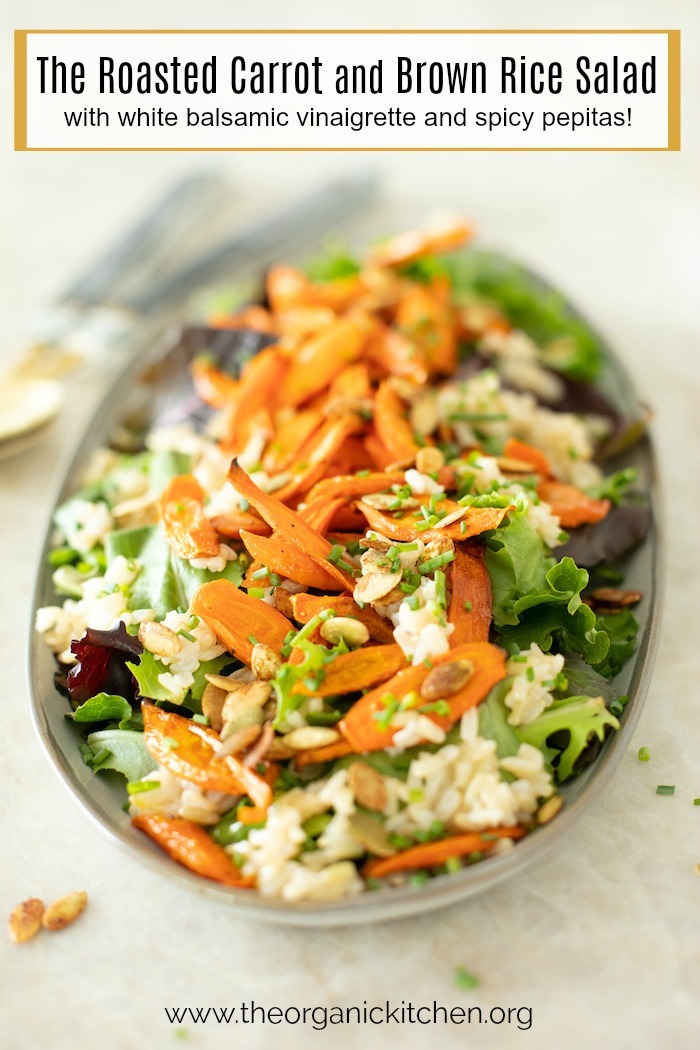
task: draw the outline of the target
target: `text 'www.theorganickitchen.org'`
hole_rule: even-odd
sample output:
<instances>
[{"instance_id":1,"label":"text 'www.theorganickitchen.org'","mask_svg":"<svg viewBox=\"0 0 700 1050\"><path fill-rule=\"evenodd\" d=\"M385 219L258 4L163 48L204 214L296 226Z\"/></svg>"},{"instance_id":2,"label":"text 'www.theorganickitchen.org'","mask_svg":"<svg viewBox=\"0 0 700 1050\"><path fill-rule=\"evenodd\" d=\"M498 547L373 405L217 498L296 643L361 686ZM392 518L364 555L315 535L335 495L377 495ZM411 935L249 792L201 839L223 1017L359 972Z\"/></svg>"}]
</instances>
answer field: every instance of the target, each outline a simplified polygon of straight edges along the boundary
<instances>
[{"instance_id":1,"label":"text 'www.theorganickitchen.org'","mask_svg":"<svg viewBox=\"0 0 700 1050\"><path fill-rule=\"evenodd\" d=\"M387 1026L410 1026L481 1025L512 1026L524 1032L532 1027L532 1008L525 1006L502 1006L480 1007L444 1006L435 1002L420 1004L404 1000L395 1005L388 1001L372 1004L365 1000L361 1005L343 1006L275 1006L263 1005L251 1000L230 1006L165 1006L164 1011L169 1024L187 1029L190 1025L281 1025L302 1026L317 1031L337 1029L346 1025Z\"/></svg>"}]
</instances>

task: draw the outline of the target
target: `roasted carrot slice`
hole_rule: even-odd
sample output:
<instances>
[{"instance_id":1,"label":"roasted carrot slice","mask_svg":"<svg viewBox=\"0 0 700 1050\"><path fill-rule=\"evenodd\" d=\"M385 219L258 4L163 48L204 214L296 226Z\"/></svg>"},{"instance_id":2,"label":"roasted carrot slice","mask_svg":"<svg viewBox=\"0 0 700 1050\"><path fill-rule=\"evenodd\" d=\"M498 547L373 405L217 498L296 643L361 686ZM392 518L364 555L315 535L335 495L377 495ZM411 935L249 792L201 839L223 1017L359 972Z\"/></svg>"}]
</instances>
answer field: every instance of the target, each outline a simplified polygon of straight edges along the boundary
<instances>
[{"instance_id":1,"label":"roasted carrot slice","mask_svg":"<svg viewBox=\"0 0 700 1050\"><path fill-rule=\"evenodd\" d=\"M455 371L457 343L456 328L451 310L434 290L428 286L413 284L407 291L399 303L395 318L396 323L401 331L418 345L422 350L430 370L437 373L449 374Z\"/></svg>"},{"instance_id":2,"label":"roasted carrot slice","mask_svg":"<svg viewBox=\"0 0 700 1050\"><path fill-rule=\"evenodd\" d=\"M376 378L383 378L388 375L407 379L419 384L427 382L429 372L424 353L413 340L409 339L406 334L382 325L375 327L367 342L363 352L365 360L369 363Z\"/></svg>"},{"instance_id":3,"label":"roasted carrot slice","mask_svg":"<svg viewBox=\"0 0 700 1050\"><path fill-rule=\"evenodd\" d=\"M283 533L275 532L269 537L258 536L242 531L241 539L248 551L259 564L266 567L269 571L308 587L325 591L334 589L339 586L336 580L327 572L286 538ZM263 586L266 582L254 580L252 586Z\"/></svg>"},{"instance_id":4,"label":"roasted carrot slice","mask_svg":"<svg viewBox=\"0 0 700 1050\"><path fill-rule=\"evenodd\" d=\"M329 402L338 399L362 399L369 398L372 393L371 383L366 362L359 361L342 370L332 381L329 391Z\"/></svg>"},{"instance_id":5,"label":"roasted carrot slice","mask_svg":"<svg viewBox=\"0 0 700 1050\"><path fill-rule=\"evenodd\" d=\"M395 462L409 460L415 457L420 447L416 441L406 415L406 407L396 391L386 381L381 383L375 396L374 411L374 421L377 434L382 443L392 455Z\"/></svg>"},{"instance_id":6,"label":"roasted carrot slice","mask_svg":"<svg viewBox=\"0 0 700 1050\"><path fill-rule=\"evenodd\" d=\"M457 521L442 528L422 529L418 527L425 523L425 518L419 513L408 512L402 517L397 517L371 507L360 500L356 505L363 515L371 528L392 539L403 541L421 539L426 542L439 537L450 538L456 541L465 540L497 527L511 508L468 508L466 514ZM443 500L437 504L437 509L452 513L458 509L458 504L448 500ZM428 502L427 498L416 497L424 503Z\"/></svg>"},{"instance_id":7,"label":"roasted carrot slice","mask_svg":"<svg viewBox=\"0 0 700 1050\"><path fill-rule=\"evenodd\" d=\"M594 499L572 486L548 479L543 479L539 484L537 490L538 496L545 502L549 504L553 513L558 516L563 528L575 528L585 524L595 524L607 516L611 506L610 501Z\"/></svg>"},{"instance_id":8,"label":"roasted carrot slice","mask_svg":"<svg viewBox=\"0 0 700 1050\"><path fill-rule=\"evenodd\" d=\"M279 611L260 600L249 596L238 589L233 582L223 579L218 579L202 585L197 591L190 606L192 612L203 619L227 649L243 662L250 666L253 646L252 638L267 645L279 654L286 636L293 626Z\"/></svg>"},{"instance_id":9,"label":"roasted carrot slice","mask_svg":"<svg viewBox=\"0 0 700 1050\"><path fill-rule=\"evenodd\" d=\"M218 368L214 363L204 356L194 358L190 367L194 387L197 394L204 402L217 409L221 409L235 403L238 399L239 387L239 381Z\"/></svg>"},{"instance_id":10,"label":"roasted carrot slice","mask_svg":"<svg viewBox=\"0 0 700 1050\"><path fill-rule=\"evenodd\" d=\"M159 845L176 861L197 874L227 885L243 888L254 886L254 880L243 876L235 866L229 854L210 837L202 826L188 820L156 814L143 814L132 817L132 825L149 836Z\"/></svg>"},{"instance_id":11,"label":"roasted carrot slice","mask_svg":"<svg viewBox=\"0 0 700 1050\"><path fill-rule=\"evenodd\" d=\"M514 438L509 438L506 443L503 450L503 456L509 458L515 459L531 465L534 471L546 477L552 476L551 466L547 457L543 452L536 448L520 441Z\"/></svg>"},{"instance_id":12,"label":"roasted carrot slice","mask_svg":"<svg viewBox=\"0 0 700 1050\"><path fill-rule=\"evenodd\" d=\"M396 462L392 454L379 437L375 428L369 430L365 438L365 445L374 466L379 472L384 472Z\"/></svg>"},{"instance_id":13,"label":"roasted carrot slice","mask_svg":"<svg viewBox=\"0 0 700 1050\"><path fill-rule=\"evenodd\" d=\"M286 367L284 359L279 347L275 345L262 350L250 360L243 371L241 376L236 404L229 420L227 433L222 442L225 448L230 449L234 454L242 450L247 442L256 418L261 411L269 412L276 405L280 383Z\"/></svg>"},{"instance_id":14,"label":"roasted carrot slice","mask_svg":"<svg viewBox=\"0 0 700 1050\"><path fill-rule=\"evenodd\" d=\"M313 764L320 764L338 759L346 756L352 754L352 750L345 740L340 740L326 746L297 753L294 760L295 766L300 769Z\"/></svg>"},{"instance_id":15,"label":"roasted carrot slice","mask_svg":"<svg viewBox=\"0 0 700 1050\"><path fill-rule=\"evenodd\" d=\"M305 593L292 595L291 601L295 620L303 625L320 613L330 609L334 611L337 616L352 617L361 621L369 630L371 639L378 642L392 644L394 640L392 625L384 619L368 604L362 609L350 595L324 595L318 596Z\"/></svg>"},{"instance_id":16,"label":"roasted carrot slice","mask_svg":"<svg viewBox=\"0 0 700 1050\"><path fill-rule=\"evenodd\" d=\"M363 428L364 422L355 414L350 413L328 419L307 441L298 453L298 463L290 465L292 477L288 483L276 491L276 497L283 502L298 502L302 497L325 473L328 462L332 460L347 438Z\"/></svg>"},{"instance_id":17,"label":"roasted carrot slice","mask_svg":"<svg viewBox=\"0 0 700 1050\"><path fill-rule=\"evenodd\" d=\"M180 475L171 479L159 502L159 516L166 540L170 546L181 559L209 558L217 556L220 551L220 544L214 527L204 513L204 493L200 485L192 475Z\"/></svg>"},{"instance_id":18,"label":"roasted carrot slice","mask_svg":"<svg viewBox=\"0 0 700 1050\"><path fill-rule=\"evenodd\" d=\"M338 656L325 667L325 678L310 690L302 681L295 686L293 692L308 696L327 696L340 695L368 688L390 678L406 665L407 661L400 647L394 644L366 646Z\"/></svg>"},{"instance_id":19,"label":"roasted carrot slice","mask_svg":"<svg viewBox=\"0 0 700 1050\"><path fill-rule=\"evenodd\" d=\"M370 255L369 261L375 266L396 266L405 264L423 256L441 253L454 250L470 240L473 235L473 228L463 221L456 221L444 226L429 229L408 231L393 238L376 247Z\"/></svg>"},{"instance_id":20,"label":"roasted carrot slice","mask_svg":"<svg viewBox=\"0 0 700 1050\"><path fill-rule=\"evenodd\" d=\"M283 341L291 345L316 332L336 320L336 313L330 306L310 304L304 306L300 305L288 308L275 316L276 327L282 335Z\"/></svg>"},{"instance_id":21,"label":"roasted carrot slice","mask_svg":"<svg viewBox=\"0 0 700 1050\"><path fill-rule=\"evenodd\" d=\"M337 726L354 751L358 753L382 749L391 746L396 728L382 722L387 710L387 703L394 699L399 701L412 692L418 692L431 670L424 663L405 668L357 701ZM463 659L473 662L473 673L464 687L456 693L444 698L449 707L449 714L439 715L432 710L426 716L446 730L450 728L465 712L485 699L492 687L505 676L505 653L495 646L483 642L462 645L432 660L433 667Z\"/></svg>"},{"instance_id":22,"label":"roasted carrot slice","mask_svg":"<svg viewBox=\"0 0 700 1050\"><path fill-rule=\"evenodd\" d=\"M359 358L366 337L364 325L358 319L342 317L305 341L298 350L281 385L281 399L284 404L296 407L326 388L333 379L349 364Z\"/></svg>"},{"instance_id":23,"label":"roasted carrot slice","mask_svg":"<svg viewBox=\"0 0 700 1050\"><path fill-rule=\"evenodd\" d=\"M250 329L267 334L275 332L275 324L269 312L259 305L251 304L235 314L227 314L219 312L215 313L209 317L209 323L211 327L223 329Z\"/></svg>"},{"instance_id":24,"label":"roasted carrot slice","mask_svg":"<svg viewBox=\"0 0 700 1050\"><path fill-rule=\"evenodd\" d=\"M450 569L451 598L448 619L456 627L450 638L450 646L454 648L465 643L488 641L492 614L492 594L490 577L485 565L483 547L477 544L456 544L455 557Z\"/></svg>"},{"instance_id":25,"label":"roasted carrot slice","mask_svg":"<svg viewBox=\"0 0 700 1050\"><path fill-rule=\"evenodd\" d=\"M379 878L405 871L438 867L446 863L450 858L465 856L475 852L487 852L494 847L498 840L507 838L514 839L522 838L526 830L518 824L512 827L491 828L483 832L473 832L451 836L443 839L416 845L389 857L372 859L363 866L362 873L365 878Z\"/></svg>"},{"instance_id":26,"label":"roasted carrot slice","mask_svg":"<svg viewBox=\"0 0 700 1050\"><path fill-rule=\"evenodd\" d=\"M339 497L334 499L310 499L299 513L310 525L320 533L325 535L339 512L344 506L344 500Z\"/></svg>"},{"instance_id":27,"label":"roasted carrot slice","mask_svg":"<svg viewBox=\"0 0 700 1050\"><path fill-rule=\"evenodd\" d=\"M270 528L263 520L256 515L249 512L240 510L233 514L217 515L210 519L217 533L228 538L238 539L242 530L259 535L266 536L270 534Z\"/></svg>"},{"instance_id":28,"label":"roasted carrot slice","mask_svg":"<svg viewBox=\"0 0 700 1050\"><path fill-rule=\"evenodd\" d=\"M404 472L373 472L362 476L352 475L336 475L325 479L317 483L309 493L308 500L332 499L342 497L347 501L355 499L363 495L376 493L388 490L394 485L401 485L405 484Z\"/></svg>"},{"instance_id":29,"label":"roasted carrot slice","mask_svg":"<svg viewBox=\"0 0 700 1050\"><path fill-rule=\"evenodd\" d=\"M266 470L277 472L284 471L297 458L301 449L308 440L323 423L323 416L321 411L308 409L297 413L278 426L273 437L268 445L263 458L263 464Z\"/></svg>"},{"instance_id":30,"label":"roasted carrot slice","mask_svg":"<svg viewBox=\"0 0 700 1050\"><path fill-rule=\"evenodd\" d=\"M283 264L271 266L266 277L266 295L274 314L300 306L310 305L310 282L300 271Z\"/></svg>"},{"instance_id":31,"label":"roasted carrot slice","mask_svg":"<svg viewBox=\"0 0 700 1050\"><path fill-rule=\"evenodd\" d=\"M248 795L255 804L264 807L270 806L272 798L271 788L260 776L233 755L218 756L216 749L219 743L218 735L211 729L194 723L180 715L165 711L149 703L142 703L144 723L144 744L153 758L175 776L195 784L203 790L210 790L232 795ZM178 747L171 746L174 739Z\"/></svg>"},{"instance_id":32,"label":"roasted carrot slice","mask_svg":"<svg viewBox=\"0 0 700 1050\"><path fill-rule=\"evenodd\" d=\"M318 565L332 576L342 588L351 592L354 590L354 580L352 576L327 559L333 546L316 530L296 512L287 507L272 495L263 492L234 460L228 474L229 479L239 493L250 503L275 531L283 533L303 554L307 554Z\"/></svg>"}]
</instances>

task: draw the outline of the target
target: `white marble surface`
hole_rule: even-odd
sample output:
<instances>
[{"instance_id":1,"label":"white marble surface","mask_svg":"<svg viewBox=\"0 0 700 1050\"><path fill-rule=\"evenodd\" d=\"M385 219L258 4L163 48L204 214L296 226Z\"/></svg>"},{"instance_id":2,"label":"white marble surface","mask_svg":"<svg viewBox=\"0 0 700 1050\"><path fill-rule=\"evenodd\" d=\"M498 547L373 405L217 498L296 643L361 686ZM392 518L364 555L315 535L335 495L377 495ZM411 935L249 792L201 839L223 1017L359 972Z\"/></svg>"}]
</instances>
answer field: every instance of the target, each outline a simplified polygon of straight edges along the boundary
<instances>
[{"instance_id":1,"label":"white marble surface","mask_svg":"<svg viewBox=\"0 0 700 1050\"><path fill-rule=\"evenodd\" d=\"M25 665L30 593L50 498L105 382L96 374L75 378L55 439L0 467L2 562L0 655L3 715L0 754L3 781L0 917L29 894L49 899L82 886L91 893L90 909L74 928L16 949L0 936L0 1040L10 1050L100 1047L111 1050L178 1045L164 1006L224 1005L251 1000L269 1005L344 1005L392 1001L533 1008L530 1035L512 1026L342 1028L317 1033L298 1026L232 1028L186 1023L186 1044L197 1048L339 1046L472 1047L673 1048L687 1050L700 1044L698 981L700 958L700 810L691 800L700 795L697 616L699 579L697 457L700 434L698 124L698 22L694 1L588 3L584 11L554 3L452 4L376 3L245 6L210 2L103 3L6 0L2 12L3 85L11 74L10 28L17 26L411 26L680 26L684 31L684 150L678 154L581 154L381 155L373 159L390 188L382 221L386 230L444 204L475 217L484 241L508 249L562 285L596 321L634 373L641 393L656 409L655 429L665 481L669 537L666 608L656 674L635 739L608 788L562 842L541 861L482 898L421 918L366 928L319 932L259 926L168 882L99 834L60 784L37 743L30 720ZM11 154L6 133L0 182L2 310L0 356L9 361L39 308L141 204L191 163L224 169L236 179L243 211L262 210L319 177L359 161L343 155L220 155L198 159L172 154ZM459 963L480 976L479 989L464 993L453 986L453 970ZM676 784L674 798L656 797L658 783ZM644 765L635 758L640 745L649 746L653 759ZM9 87L1 103L9 120Z\"/></svg>"}]
</instances>

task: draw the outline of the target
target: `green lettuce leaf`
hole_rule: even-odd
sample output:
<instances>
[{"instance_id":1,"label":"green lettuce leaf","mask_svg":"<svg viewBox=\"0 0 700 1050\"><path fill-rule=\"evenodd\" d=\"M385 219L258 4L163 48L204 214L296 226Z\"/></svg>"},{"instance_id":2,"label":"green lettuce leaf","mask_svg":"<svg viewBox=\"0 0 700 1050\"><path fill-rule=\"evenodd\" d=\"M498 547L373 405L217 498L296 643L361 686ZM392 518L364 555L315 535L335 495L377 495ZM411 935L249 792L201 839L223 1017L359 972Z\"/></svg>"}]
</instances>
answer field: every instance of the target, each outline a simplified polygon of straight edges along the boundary
<instances>
[{"instance_id":1,"label":"green lettuce leaf","mask_svg":"<svg viewBox=\"0 0 700 1050\"><path fill-rule=\"evenodd\" d=\"M107 536L105 546L108 563L120 554L130 560L137 560L142 567L138 575L129 588L127 597L128 609L153 608L157 619L161 619L172 609L186 609L198 588L204 583L214 579L225 578L239 586L245 572L238 560L229 561L222 573L212 573L206 570L193 568L188 561L177 557L167 544L159 527L152 525L113 531Z\"/></svg>"},{"instance_id":2,"label":"green lettuce leaf","mask_svg":"<svg viewBox=\"0 0 700 1050\"><path fill-rule=\"evenodd\" d=\"M85 702L75 710L72 717L75 722L88 723L107 721L118 721L120 730L129 728L133 713L131 705L124 697L101 692Z\"/></svg>"},{"instance_id":3,"label":"green lettuce leaf","mask_svg":"<svg viewBox=\"0 0 700 1050\"><path fill-rule=\"evenodd\" d=\"M105 749L109 754L92 766L93 771L114 770L124 775L129 782L139 780L157 768L157 764L146 749L143 733L129 730L107 729L92 733L87 738L87 744L95 756Z\"/></svg>"},{"instance_id":4,"label":"green lettuce leaf","mask_svg":"<svg viewBox=\"0 0 700 1050\"><path fill-rule=\"evenodd\" d=\"M170 450L151 452L148 464L149 484L149 491L154 494L161 495L169 481L175 476L189 473L191 469L191 456L184 453Z\"/></svg>"},{"instance_id":5,"label":"green lettuce leaf","mask_svg":"<svg viewBox=\"0 0 700 1050\"><path fill-rule=\"evenodd\" d=\"M576 773L586 750L595 737L602 744L609 729L617 730L620 722L607 710L603 697L576 696L555 702L530 724L519 726L516 731L521 740L543 750L548 746L559 750L559 759L555 766L557 780L561 783Z\"/></svg>"},{"instance_id":6,"label":"green lettuce leaf","mask_svg":"<svg viewBox=\"0 0 700 1050\"><path fill-rule=\"evenodd\" d=\"M157 701L165 701L172 700L172 694L158 682L158 675L166 673L170 669L147 650L145 650L141 655L139 664L127 662L127 666L137 681L139 695Z\"/></svg>"},{"instance_id":7,"label":"green lettuce leaf","mask_svg":"<svg viewBox=\"0 0 700 1050\"><path fill-rule=\"evenodd\" d=\"M498 627L520 622L515 607L516 602L530 595L540 593L546 588L546 576L548 568L555 563L547 555L543 541L530 524L525 511L514 511L508 516L505 523L490 533L486 541L485 561L492 587L494 624Z\"/></svg>"},{"instance_id":8,"label":"green lettuce leaf","mask_svg":"<svg viewBox=\"0 0 700 1050\"><path fill-rule=\"evenodd\" d=\"M493 687L486 699L478 707L478 731L480 736L496 741L496 754L499 759L508 757L517 753L520 744L520 740L514 727L508 724L507 720L509 711L505 704L504 699L512 684L512 679L506 678Z\"/></svg>"},{"instance_id":9,"label":"green lettuce leaf","mask_svg":"<svg viewBox=\"0 0 700 1050\"><path fill-rule=\"evenodd\" d=\"M604 631L609 639L609 647L605 656L599 661L592 661L597 672L606 678L614 677L631 657L634 651L639 624L632 612L628 609L616 614L597 615L597 627L599 631Z\"/></svg>"}]
</instances>

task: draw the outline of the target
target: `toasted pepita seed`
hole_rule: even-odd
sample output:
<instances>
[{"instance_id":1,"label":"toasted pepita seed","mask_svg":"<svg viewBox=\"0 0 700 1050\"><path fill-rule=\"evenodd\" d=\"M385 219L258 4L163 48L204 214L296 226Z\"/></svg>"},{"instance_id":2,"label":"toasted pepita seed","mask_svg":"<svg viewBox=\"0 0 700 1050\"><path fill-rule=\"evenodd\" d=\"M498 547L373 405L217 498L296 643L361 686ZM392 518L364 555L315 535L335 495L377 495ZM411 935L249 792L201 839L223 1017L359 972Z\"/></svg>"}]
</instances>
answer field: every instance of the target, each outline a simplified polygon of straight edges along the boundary
<instances>
[{"instance_id":1,"label":"toasted pepita seed","mask_svg":"<svg viewBox=\"0 0 700 1050\"><path fill-rule=\"evenodd\" d=\"M140 624L137 636L146 650L159 657L173 657L180 653L182 646L182 641L176 633L162 623L154 621L147 621Z\"/></svg>"},{"instance_id":2,"label":"toasted pepita seed","mask_svg":"<svg viewBox=\"0 0 700 1050\"><path fill-rule=\"evenodd\" d=\"M212 685L226 692L234 692L239 690L243 684L253 681L252 672L245 668L241 671L247 672L242 676L240 670L229 676L224 676L216 674L205 674L206 681Z\"/></svg>"},{"instance_id":3,"label":"toasted pepita seed","mask_svg":"<svg viewBox=\"0 0 700 1050\"><path fill-rule=\"evenodd\" d=\"M397 509L396 505L399 498L395 493L371 493L363 496L362 501L372 508L379 510ZM400 509L403 510L415 509L420 505L418 500L412 497L400 498Z\"/></svg>"},{"instance_id":4,"label":"toasted pepita seed","mask_svg":"<svg viewBox=\"0 0 700 1050\"><path fill-rule=\"evenodd\" d=\"M262 681L268 681L273 679L282 665L281 657L269 646L264 643L257 642L253 647L251 661L251 669L256 678Z\"/></svg>"},{"instance_id":5,"label":"toasted pepita seed","mask_svg":"<svg viewBox=\"0 0 700 1050\"><path fill-rule=\"evenodd\" d=\"M294 612L291 597L291 593L281 586L274 588L273 597L273 603L275 608L289 619L294 619Z\"/></svg>"},{"instance_id":6,"label":"toasted pepita seed","mask_svg":"<svg viewBox=\"0 0 700 1050\"><path fill-rule=\"evenodd\" d=\"M426 474L430 474L441 469L445 464L444 454L436 447L427 446L418 450L415 463L416 469L421 473Z\"/></svg>"},{"instance_id":7,"label":"toasted pepita seed","mask_svg":"<svg viewBox=\"0 0 700 1050\"><path fill-rule=\"evenodd\" d=\"M412 429L414 432L426 437L434 432L439 422L439 417L436 399L431 396L420 398L411 408L409 416ZM416 458L416 466L418 462L418 458Z\"/></svg>"},{"instance_id":8,"label":"toasted pepita seed","mask_svg":"<svg viewBox=\"0 0 700 1050\"><path fill-rule=\"evenodd\" d=\"M327 746L338 741L341 737L340 733L331 727L315 726L304 726L292 730L282 737L283 743L293 751L305 751Z\"/></svg>"},{"instance_id":9,"label":"toasted pepita seed","mask_svg":"<svg viewBox=\"0 0 700 1050\"><path fill-rule=\"evenodd\" d=\"M367 813L361 812L356 812L348 818L348 824L352 833L368 853L381 857L388 857L396 854L396 849L391 845L387 831L383 825Z\"/></svg>"},{"instance_id":10,"label":"toasted pepita seed","mask_svg":"<svg viewBox=\"0 0 700 1050\"><path fill-rule=\"evenodd\" d=\"M436 537L428 542L420 554L418 560L418 564L422 564L436 557L454 550L454 541L449 537Z\"/></svg>"},{"instance_id":11,"label":"toasted pepita seed","mask_svg":"<svg viewBox=\"0 0 700 1050\"><path fill-rule=\"evenodd\" d=\"M462 689L474 674L474 665L472 661L467 659L462 659L441 664L431 670L421 685L420 692L421 697L427 701L431 702L450 697Z\"/></svg>"},{"instance_id":12,"label":"toasted pepita seed","mask_svg":"<svg viewBox=\"0 0 700 1050\"><path fill-rule=\"evenodd\" d=\"M112 516L120 528L129 527L137 527L155 523L157 519L157 498L150 494L124 500L112 508Z\"/></svg>"},{"instance_id":13,"label":"toasted pepita seed","mask_svg":"<svg viewBox=\"0 0 700 1050\"><path fill-rule=\"evenodd\" d=\"M226 733L226 726L222 734L222 739L224 742L218 753L218 757L222 757L229 754L236 754L249 748L259 737L262 731L262 726L258 724L252 724Z\"/></svg>"},{"instance_id":14,"label":"toasted pepita seed","mask_svg":"<svg viewBox=\"0 0 700 1050\"><path fill-rule=\"evenodd\" d=\"M496 458L497 465L502 472L513 474L531 474L538 473L533 464L513 457L500 456Z\"/></svg>"},{"instance_id":15,"label":"toasted pepita seed","mask_svg":"<svg viewBox=\"0 0 700 1050\"><path fill-rule=\"evenodd\" d=\"M294 751L284 743L283 739L279 737L274 737L265 755L266 758L275 761L282 761L293 757Z\"/></svg>"},{"instance_id":16,"label":"toasted pepita seed","mask_svg":"<svg viewBox=\"0 0 700 1050\"><path fill-rule=\"evenodd\" d=\"M340 616L331 618L322 624L320 630L321 636L333 645L337 645L343 640L349 648L359 648L369 640L369 630L360 620L349 617Z\"/></svg>"},{"instance_id":17,"label":"toasted pepita seed","mask_svg":"<svg viewBox=\"0 0 700 1050\"><path fill-rule=\"evenodd\" d=\"M564 798L560 795L553 795L542 804L536 814L537 823L541 825L545 824L552 820L558 813L561 809L564 803Z\"/></svg>"},{"instance_id":18,"label":"toasted pepita seed","mask_svg":"<svg viewBox=\"0 0 700 1050\"><path fill-rule=\"evenodd\" d=\"M619 608L623 608L635 605L641 601L643 597L643 593L636 590L632 590L620 589L612 587L600 587L591 592L590 597L594 603L601 605L612 606Z\"/></svg>"},{"instance_id":19,"label":"toasted pepita seed","mask_svg":"<svg viewBox=\"0 0 700 1050\"><path fill-rule=\"evenodd\" d=\"M355 601L372 604L381 600L393 591L402 580L402 568L397 572L392 573L374 572L360 577L355 586L353 594Z\"/></svg>"},{"instance_id":20,"label":"toasted pepita seed","mask_svg":"<svg viewBox=\"0 0 700 1050\"><path fill-rule=\"evenodd\" d=\"M448 514L437 522L432 528L437 529L445 528L466 516L470 509L468 506L456 508L456 510Z\"/></svg>"},{"instance_id":21,"label":"toasted pepita seed","mask_svg":"<svg viewBox=\"0 0 700 1050\"><path fill-rule=\"evenodd\" d=\"M87 906L88 896L84 890L68 894L49 905L43 913L42 924L44 929L55 932L63 929L74 922Z\"/></svg>"},{"instance_id":22,"label":"toasted pepita seed","mask_svg":"<svg viewBox=\"0 0 700 1050\"><path fill-rule=\"evenodd\" d=\"M11 939L17 944L24 943L30 940L40 931L45 907L43 901L37 898L29 898L14 908L9 918L9 931Z\"/></svg>"},{"instance_id":23,"label":"toasted pepita seed","mask_svg":"<svg viewBox=\"0 0 700 1050\"><path fill-rule=\"evenodd\" d=\"M208 719L211 726L215 731L219 732L223 725L223 719L222 712L228 693L211 682L208 682L202 694L201 702L203 715Z\"/></svg>"},{"instance_id":24,"label":"toasted pepita seed","mask_svg":"<svg viewBox=\"0 0 700 1050\"><path fill-rule=\"evenodd\" d=\"M239 708L228 718L224 716L224 723L220 733L220 737L222 741L226 741L235 734L253 727L260 728L264 722L264 714L261 708L254 705Z\"/></svg>"},{"instance_id":25,"label":"toasted pepita seed","mask_svg":"<svg viewBox=\"0 0 700 1050\"><path fill-rule=\"evenodd\" d=\"M227 721L235 715L237 711L249 708L254 708L261 712L271 695L272 687L268 682L261 682L255 681L247 684L243 684L235 691L228 693L224 703L222 714L223 720Z\"/></svg>"},{"instance_id":26,"label":"toasted pepita seed","mask_svg":"<svg viewBox=\"0 0 700 1050\"><path fill-rule=\"evenodd\" d=\"M371 766L363 762L355 762L348 768L348 782L356 801L367 809L382 813L386 807L388 800L388 794L384 779L380 773Z\"/></svg>"}]
</instances>

